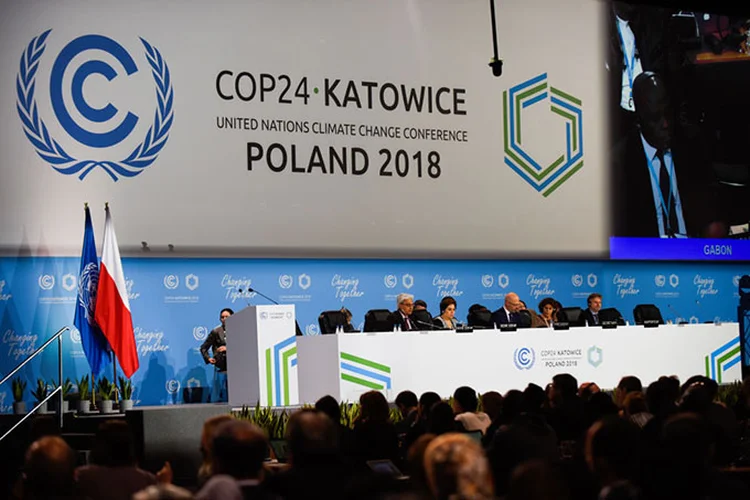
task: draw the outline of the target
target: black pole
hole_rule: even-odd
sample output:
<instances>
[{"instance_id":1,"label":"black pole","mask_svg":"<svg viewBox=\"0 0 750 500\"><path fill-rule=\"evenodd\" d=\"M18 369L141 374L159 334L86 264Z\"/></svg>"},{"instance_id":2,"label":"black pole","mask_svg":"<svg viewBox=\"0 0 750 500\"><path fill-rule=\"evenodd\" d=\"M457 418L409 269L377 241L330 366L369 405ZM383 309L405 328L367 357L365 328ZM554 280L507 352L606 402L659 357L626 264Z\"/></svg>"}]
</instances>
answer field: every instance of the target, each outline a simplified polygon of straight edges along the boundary
<instances>
[{"instance_id":1,"label":"black pole","mask_svg":"<svg viewBox=\"0 0 750 500\"><path fill-rule=\"evenodd\" d=\"M497 61L499 60L497 38L496 14L495 9L495 0L490 0L491 20L492 32L492 36L494 55L494 60Z\"/></svg>"}]
</instances>

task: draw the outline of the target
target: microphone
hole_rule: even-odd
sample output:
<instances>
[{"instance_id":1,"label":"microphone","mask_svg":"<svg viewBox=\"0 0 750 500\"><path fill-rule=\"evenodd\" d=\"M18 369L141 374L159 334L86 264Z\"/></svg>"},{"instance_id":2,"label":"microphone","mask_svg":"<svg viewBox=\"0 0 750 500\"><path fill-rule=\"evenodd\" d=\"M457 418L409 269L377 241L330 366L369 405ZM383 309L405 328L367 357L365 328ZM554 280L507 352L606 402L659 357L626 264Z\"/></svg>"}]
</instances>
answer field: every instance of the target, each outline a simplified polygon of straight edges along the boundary
<instances>
[{"instance_id":1,"label":"microphone","mask_svg":"<svg viewBox=\"0 0 750 500\"><path fill-rule=\"evenodd\" d=\"M251 293L255 293L266 299L271 302L275 305L280 305L278 302L262 293L255 289L251 287L247 287L246 292ZM243 294L243 289L239 288L238 291ZM249 305L249 300L248 303Z\"/></svg>"},{"instance_id":2,"label":"microphone","mask_svg":"<svg viewBox=\"0 0 750 500\"><path fill-rule=\"evenodd\" d=\"M674 314L675 318L675 322L678 324L687 324L687 321L679 315L675 309L670 305L672 304L667 304L667 306L672 313ZM682 322L677 320L682 319Z\"/></svg>"},{"instance_id":3,"label":"microphone","mask_svg":"<svg viewBox=\"0 0 750 500\"><path fill-rule=\"evenodd\" d=\"M430 323L425 322L415 319L411 318L415 323L426 328L428 330L445 330L446 328Z\"/></svg>"}]
</instances>

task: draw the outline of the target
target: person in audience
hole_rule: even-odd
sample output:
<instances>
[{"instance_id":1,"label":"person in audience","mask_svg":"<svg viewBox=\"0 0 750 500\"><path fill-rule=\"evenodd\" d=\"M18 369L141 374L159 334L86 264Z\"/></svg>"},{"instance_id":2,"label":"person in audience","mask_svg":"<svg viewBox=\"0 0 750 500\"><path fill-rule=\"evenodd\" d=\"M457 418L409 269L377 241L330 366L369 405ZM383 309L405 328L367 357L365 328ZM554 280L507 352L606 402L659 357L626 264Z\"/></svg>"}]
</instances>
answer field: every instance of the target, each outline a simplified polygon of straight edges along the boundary
<instances>
[{"instance_id":1,"label":"person in audience","mask_svg":"<svg viewBox=\"0 0 750 500\"><path fill-rule=\"evenodd\" d=\"M536 384L529 383L523 392L525 411L529 413L540 414L548 407L548 400L544 389Z\"/></svg>"},{"instance_id":2,"label":"person in audience","mask_svg":"<svg viewBox=\"0 0 750 500\"><path fill-rule=\"evenodd\" d=\"M391 423L388 402L380 391L367 391L360 396L360 414L355 424L353 432L353 451L360 464L364 465L366 461L373 460L388 459L398 463L399 455L399 443L398 436L395 426Z\"/></svg>"},{"instance_id":3,"label":"person in audience","mask_svg":"<svg viewBox=\"0 0 750 500\"><path fill-rule=\"evenodd\" d=\"M641 429L644 427L653 416L648 410L648 407L644 393L636 391L635 392L631 392L626 396L623 407L623 416L635 424Z\"/></svg>"},{"instance_id":4,"label":"person in audience","mask_svg":"<svg viewBox=\"0 0 750 500\"><path fill-rule=\"evenodd\" d=\"M438 436L428 433L419 437L409 449L406 462L408 474L412 483L412 490L421 498L425 498L429 496L429 488L425 468L425 452L430 443Z\"/></svg>"},{"instance_id":5,"label":"person in audience","mask_svg":"<svg viewBox=\"0 0 750 500\"><path fill-rule=\"evenodd\" d=\"M269 499L274 497L262 483L264 476L263 464L268 452L268 441L263 431L256 426L246 421L232 419L221 424L216 430L213 440L213 449L215 474L196 495L196 500L211 500L215 499L240 500L244 498L253 499Z\"/></svg>"},{"instance_id":6,"label":"person in audience","mask_svg":"<svg viewBox=\"0 0 750 500\"><path fill-rule=\"evenodd\" d=\"M346 457L350 456L352 449L352 430L341 422L341 408L337 400L328 394L318 400L315 404L315 409L329 417L333 422L337 432L339 445L342 456Z\"/></svg>"},{"instance_id":7,"label":"person in audience","mask_svg":"<svg viewBox=\"0 0 750 500\"><path fill-rule=\"evenodd\" d=\"M629 421L611 415L593 424L587 432L585 444L585 460L590 470L596 479L600 490L599 498L621 498L614 495L615 491L619 493L630 491L638 492L639 463L641 458L639 427ZM630 495L623 498L639 498Z\"/></svg>"},{"instance_id":8,"label":"person in audience","mask_svg":"<svg viewBox=\"0 0 750 500\"><path fill-rule=\"evenodd\" d=\"M619 382L615 392L615 402L620 409L622 409L627 395L632 392L642 392L643 390L642 384L639 378L634 376L624 376Z\"/></svg>"},{"instance_id":9,"label":"person in audience","mask_svg":"<svg viewBox=\"0 0 750 500\"><path fill-rule=\"evenodd\" d=\"M461 386L454 393L452 403L456 421L460 423L465 431L470 432L480 431L483 436L491 423L491 419L486 413L478 411L478 399L476 391L470 387L466 386Z\"/></svg>"},{"instance_id":10,"label":"person in audience","mask_svg":"<svg viewBox=\"0 0 750 500\"><path fill-rule=\"evenodd\" d=\"M132 500L192 500L194 497L192 493L188 490L171 484L158 484L150 486L143 490L133 495Z\"/></svg>"},{"instance_id":11,"label":"person in audience","mask_svg":"<svg viewBox=\"0 0 750 500\"><path fill-rule=\"evenodd\" d=\"M493 391L485 392L481 397L481 404L484 411L488 416L490 420L490 424L487 428L482 439L482 443L484 446L488 445L500 425L500 418L502 414L503 397L499 392Z\"/></svg>"},{"instance_id":12,"label":"person in audience","mask_svg":"<svg viewBox=\"0 0 750 500\"><path fill-rule=\"evenodd\" d=\"M432 439L425 452L425 468L428 484L434 498L440 499L457 498L470 498L476 500L490 499L494 498L494 489L489 464L479 444L466 435L454 433L449 433Z\"/></svg>"},{"instance_id":13,"label":"person in audience","mask_svg":"<svg viewBox=\"0 0 750 500\"><path fill-rule=\"evenodd\" d=\"M520 320L519 312L523 306L518 295L512 291L505 295L504 305L493 313L492 318L495 327L498 328L502 325L507 324L518 324Z\"/></svg>"},{"instance_id":14,"label":"person in audience","mask_svg":"<svg viewBox=\"0 0 750 500\"><path fill-rule=\"evenodd\" d=\"M585 419L584 424L587 429L589 427L601 419L611 416L618 416L619 410L609 394L599 391L590 396L588 400L584 402L584 411Z\"/></svg>"},{"instance_id":15,"label":"person in audience","mask_svg":"<svg viewBox=\"0 0 750 500\"><path fill-rule=\"evenodd\" d=\"M402 293L397 296L397 309L391 313L391 323L402 331L414 331L422 329L410 318L414 307L414 296L406 293Z\"/></svg>"},{"instance_id":16,"label":"person in audience","mask_svg":"<svg viewBox=\"0 0 750 500\"><path fill-rule=\"evenodd\" d=\"M545 327L552 327L553 323L557 322L555 307L555 300L550 297L546 297L539 303L538 308L541 314L538 318L539 318L540 322L540 326Z\"/></svg>"},{"instance_id":17,"label":"person in audience","mask_svg":"<svg viewBox=\"0 0 750 500\"><path fill-rule=\"evenodd\" d=\"M602 307L602 295L598 293L591 293L587 299L587 308L583 311L583 315L587 326L598 326L600 322L598 315Z\"/></svg>"},{"instance_id":18,"label":"person in audience","mask_svg":"<svg viewBox=\"0 0 750 500\"><path fill-rule=\"evenodd\" d=\"M750 376L745 377L741 385L740 396L737 402L733 408L736 417L738 421L747 423L750 419Z\"/></svg>"},{"instance_id":19,"label":"person in audience","mask_svg":"<svg viewBox=\"0 0 750 500\"><path fill-rule=\"evenodd\" d=\"M415 300L414 303L414 311L423 310L427 310L427 303L423 300L419 299L421 300Z\"/></svg>"},{"instance_id":20,"label":"person in audience","mask_svg":"<svg viewBox=\"0 0 750 500\"><path fill-rule=\"evenodd\" d=\"M436 392L429 391L422 394L419 399L416 418L403 440L403 445L406 450L423 434L427 431L427 422L432 406L441 401L440 397Z\"/></svg>"},{"instance_id":21,"label":"person in audience","mask_svg":"<svg viewBox=\"0 0 750 500\"><path fill-rule=\"evenodd\" d=\"M74 476L76 461L74 452L63 439L57 436L47 436L34 441L28 449L25 456L23 494L25 499L32 500L72 499L76 498Z\"/></svg>"},{"instance_id":22,"label":"person in audience","mask_svg":"<svg viewBox=\"0 0 750 500\"><path fill-rule=\"evenodd\" d=\"M89 459L90 465L81 466L76 471L77 486L80 493L91 500L130 500L133 494L157 483L157 477L160 482L171 483L171 466L167 462L157 476L138 467L136 461L133 436L126 422L115 420L102 423L97 431Z\"/></svg>"},{"instance_id":23,"label":"person in audience","mask_svg":"<svg viewBox=\"0 0 750 500\"><path fill-rule=\"evenodd\" d=\"M522 463L512 472L509 485L508 493L505 500L566 500L571 497L566 483L560 470L546 461L536 459Z\"/></svg>"},{"instance_id":24,"label":"person in audience","mask_svg":"<svg viewBox=\"0 0 750 500\"><path fill-rule=\"evenodd\" d=\"M211 402L222 402L227 400L227 375L226 348L227 342L226 321L228 317L234 314L232 308L223 308L220 313L220 320L221 324L212 330L206 338L200 348L201 354L206 364L211 364L215 366L211 397ZM208 355L211 348L212 354Z\"/></svg>"},{"instance_id":25,"label":"person in audience","mask_svg":"<svg viewBox=\"0 0 750 500\"><path fill-rule=\"evenodd\" d=\"M439 305L440 311L440 315L435 317L433 321L435 325L442 329L456 330L457 322L455 318L455 313L457 304L455 298L448 296L442 299Z\"/></svg>"},{"instance_id":26,"label":"person in audience","mask_svg":"<svg viewBox=\"0 0 750 500\"><path fill-rule=\"evenodd\" d=\"M399 435L405 435L413 425L417 418L418 414L418 400L416 394L410 390L400 391L395 400L395 403L401 414L402 420L396 424L396 428Z\"/></svg>"},{"instance_id":27,"label":"person in audience","mask_svg":"<svg viewBox=\"0 0 750 500\"><path fill-rule=\"evenodd\" d=\"M593 382L585 382L580 385L578 392L579 396L584 402L590 400L591 396L601 391L601 390L597 384Z\"/></svg>"},{"instance_id":28,"label":"person in audience","mask_svg":"<svg viewBox=\"0 0 750 500\"><path fill-rule=\"evenodd\" d=\"M432 406L428 417L426 429L428 433L440 435L451 432L458 432L464 430L460 423L456 422L454 411L450 404L440 401Z\"/></svg>"},{"instance_id":29,"label":"person in audience","mask_svg":"<svg viewBox=\"0 0 750 500\"><path fill-rule=\"evenodd\" d=\"M232 415L226 414L212 416L206 420L203 425L201 437L201 447L202 463L198 471L198 488L202 487L213 474L213 439L217 428L222 424L233 419Z\"/></svg>"},{"instance_id":30,"label":"person in audience","mask_svg":"<svg viewBox=\"0 0 750 500\"><path fill-rule=\"evenodd\" d=\"M555 431L560 441L576 441L580 439L584 428L584 413L583 404L577 395L578 382L571 374L559 374L554 376L549 393L549 401L550 407L546 414L548 423Z\"/></svg>"}]
</instances>

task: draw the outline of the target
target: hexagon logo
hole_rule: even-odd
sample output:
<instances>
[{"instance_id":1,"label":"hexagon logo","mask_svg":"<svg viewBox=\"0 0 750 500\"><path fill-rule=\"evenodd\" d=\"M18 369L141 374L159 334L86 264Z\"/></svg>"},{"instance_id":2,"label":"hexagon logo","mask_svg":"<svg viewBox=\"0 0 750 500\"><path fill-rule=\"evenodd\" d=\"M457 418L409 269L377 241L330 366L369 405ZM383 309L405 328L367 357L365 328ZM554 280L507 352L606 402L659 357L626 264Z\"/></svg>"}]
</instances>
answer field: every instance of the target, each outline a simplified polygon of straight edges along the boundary
<instances>
[{"instance_id":1,"label":"hexagon logo","mask_svg":"<svg viewBox=\"0 0 750 500\"><path fill-rule=\"evenodd\" d=\"M186 383L186 387L191 388L196 388L201 387L201 385L200 381L196 378L193 377L188 379Z\"/></svg>"},{"instance_id":2,"label":"hexagon logo","mask_svg":"<svg viewBox=\"0 0 750 500\"><path fill-rule=\"evenodd\" d=\"M185 285L188 289L192 291L196 290L199 286L199 277L193 274L190 274L185 277Z\"/></svg>"},{"instance_id":3,"label":"hexagon logo","mask_svg":"<svg viewBox=\"0 0 750 500\"><path fill-rule=\"evenodd\" d=\"M671 274L669 278L669 282L671 287L676 288L679 286L679 276L675 274Z\"/></svg>"},{"instance_id":4,"label":"hexagon logo","mask_svg":"<svg viewBox=\"0 0 750 500\"><path fill-rule=\"evenodd\" d=\"M547 73L543 73L510 88L503 93L504 111L504 138L505 164L545 197L550 195L579 170L583 167L583 113L581 100L548 84ZM530 153L522 147L522 122L523 110L539 103L549 106L551 112L564 120L566 133L565 149L550 165L542 165L534 159Z\"/></svg>"},{"instance_id":5,"label":"hexagon logo","mask_svg":"<svg viewBox=\"0 0 750 500\"><path fill-rule=\"evenodd\" d=\"M412 288L414 284L414 278L412 275L408 274L404 274L402 277L402 284L407 290Z\"/></svg>"},{"instance_id":6,"label":"hexagon logo","mask_svg":"<svg viewBox=\"0 0 750 500\"><path fill-rule=\"evenodd\" d=\"M492 275L483 275L481 278L481 282L483 287L487 288L491 288L492 287L494 283L494 279Z\"/></svg>"},{"instance_id":7,"label":"hexagon logo","mask_svg":"<svg viewBox=\"0 0 750 500\"><path fill-rule=\"evenodd\" d=\"M508 287L509 285L509 276L506 274L500 274L498 277L498 285L499 287L504 289Z\"/></svg>"},{"instance_id":8,"label":"hexagon logo","mask_svg":"<svg viewBox=\"0 0 750 500\"><path fill-rule=\"evenodd\" d=\"M303 290L307 290L311 285L311 277L307 274L301 274L298 278L298 283L299 287Z\"/></svg>"},{"instance_id":9,"label":"hexagon logo","mask_svg":"<svg viewBox=\"0 0 750 500\"><path fill-rule=\"evenodd\" d=\"M67 291L72 291L77 289L77 276L73 274L69 273L62 276L62 287Z\"/></svg>"},{"instance_id":10,"label":"hexagon logo","mask_svg":"<svg viewBox=\"0 0 750 500\"><path fill-rule=\"evenodd\" d=\"M596 287L598 283L598 276L594 273L589 273L587 277L587 282L590 288L591 287Z\"/></svg>"},{"instance_id":11,"label":"hexagon logo","mask_svg":"<svg viewBox=\"0 0 750 500\"><path fill-rule=\"evenodd\" d=\"M576 274L571 277L571 282L574 287L581 287L583 284L583 276L580 274Z\"/></svg>"},{"instance_id":12,"label":"hexagon logo","mask_svg":"<svg viewBox=\"0 0 750 500\"><path fill-rule=\"evenodd\" d=\"M603 349L593 344L588 350L587 353L587 359L590 365L596 368L602 363L603 359Z\"/></svg>"}]
</instances>

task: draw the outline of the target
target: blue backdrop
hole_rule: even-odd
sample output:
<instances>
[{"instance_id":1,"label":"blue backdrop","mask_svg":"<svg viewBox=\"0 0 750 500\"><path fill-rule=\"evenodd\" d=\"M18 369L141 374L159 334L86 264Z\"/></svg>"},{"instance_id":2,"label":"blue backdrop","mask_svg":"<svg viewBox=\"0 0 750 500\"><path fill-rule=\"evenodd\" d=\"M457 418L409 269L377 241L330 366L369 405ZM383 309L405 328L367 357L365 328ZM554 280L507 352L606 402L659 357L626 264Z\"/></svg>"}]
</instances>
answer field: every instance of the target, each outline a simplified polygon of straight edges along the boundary
<instances>
[{"instance_id":1,"label":"blue backdrop","mask_svg":"<svg viewBox=\"0 0 750 500\"><path fill-rule=\"evenodd\" d=\"M353 312L355 325L361 326L365 312L372 308L394 308L397 293L408 292L426 301L433 315L441 298L450 295L458 301L457 318L464 321L469 305L480 302L493 310L501 306L505 293L515 291L532 308L545 296L553 296L564 305L585 305L586 296L595 291L604 294L604 307L615 306L632 322L632 308L639 303L657 303L666 320L707 321L736 321L738 276L750 273L750 265L723 264L544 261L479 261L180 259L123 259L141 367L133 378L135 389L134 398L144 405L174 404L183 402L184 388L209 386L213 372L204 364L197 347L218 322L219 309L230 306L237 311L249 304L267 304L267 299L245 292L249 285L281 303L295 303L300 326L306 335L318 335L317 316L323 310L347 307ZM0 372L7 373L62 326L72 325L77 291L78 258L0 258ZM73 330L64 339L65 376L75 379L89 372L77 331ZM57 379L57 349L49 349L22 371L32 387L38 378ZM9 383L0 389L0 411L11 411L12 398Z\"/></svg>"}]
</instances>

